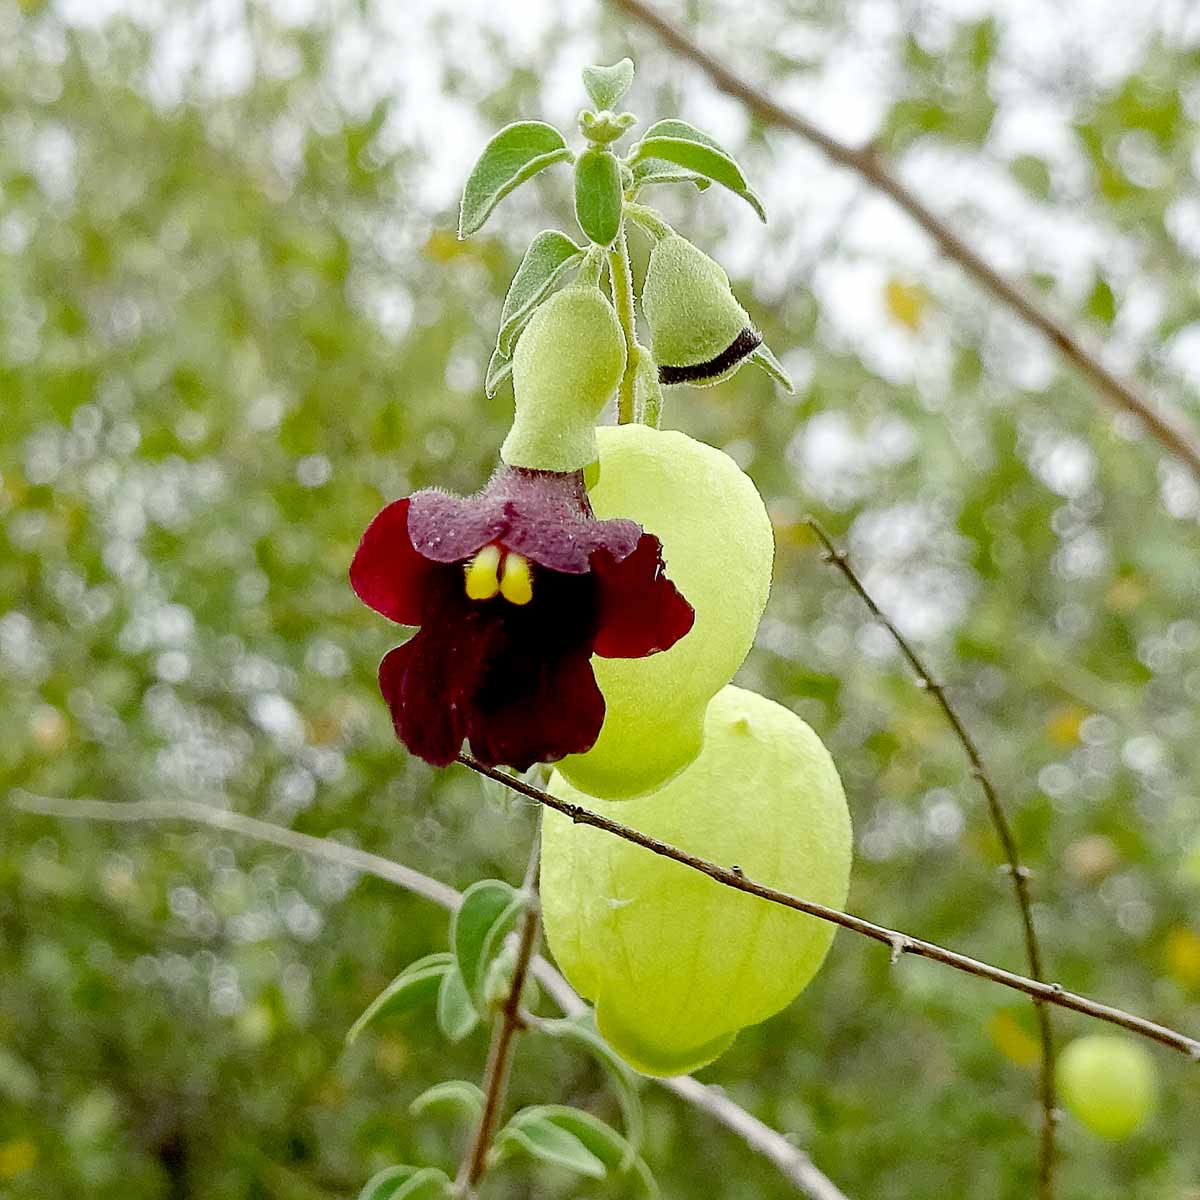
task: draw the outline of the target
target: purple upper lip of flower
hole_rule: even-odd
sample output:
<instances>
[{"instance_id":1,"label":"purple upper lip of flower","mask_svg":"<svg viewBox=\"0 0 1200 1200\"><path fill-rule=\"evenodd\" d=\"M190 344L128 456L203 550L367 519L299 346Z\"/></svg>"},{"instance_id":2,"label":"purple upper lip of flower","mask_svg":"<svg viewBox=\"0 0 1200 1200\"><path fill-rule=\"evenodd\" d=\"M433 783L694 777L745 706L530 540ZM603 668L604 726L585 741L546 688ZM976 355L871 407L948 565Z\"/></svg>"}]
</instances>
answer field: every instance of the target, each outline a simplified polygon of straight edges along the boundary
<instances>
[{"instance_id":1,"label":"purple upper lip of flower","mask_svg":"<svg viewBox=\"0 0 1200 1200\"><path fill-rule=\"evenodd\" d=\"M591 667L590 656L634 658L668 649L693 626L694 611L665 575L660 542L634 522L622 519L599 521L593 515L580 472L556 473L501 466L480 494L468 499L429 489L388 505L367 528L349 571L352 585L362 601L394 621L420 627L415 636L383 658L379 681L398 736L412 752L438 766L453 762L466 738L481 761L521 768L588 750L599 735L605 706ZM486 547L494 547L483 574L491 573L493 590L468 595L468 567ZM496 579L511 558L528 591L499 593Z\"/></svg>"},{"instance_id":2,"label":"purple upper lip of flower","mask_svg":"<svg viewBox=\"0 0 1200 1200\"><path fill-rule=\"evenodd\" d=\"M592 513L580 471L566 474L501 466L478 496L466 498L432 489L412 495L407 530L417 553L438 563L462 562L488 544L497 543L543 567L570 574L588 573L593 552L604 548L619 562L635 551L643 529L633 521L621 519L597 521Z\"/></svg>"}]
</instances>

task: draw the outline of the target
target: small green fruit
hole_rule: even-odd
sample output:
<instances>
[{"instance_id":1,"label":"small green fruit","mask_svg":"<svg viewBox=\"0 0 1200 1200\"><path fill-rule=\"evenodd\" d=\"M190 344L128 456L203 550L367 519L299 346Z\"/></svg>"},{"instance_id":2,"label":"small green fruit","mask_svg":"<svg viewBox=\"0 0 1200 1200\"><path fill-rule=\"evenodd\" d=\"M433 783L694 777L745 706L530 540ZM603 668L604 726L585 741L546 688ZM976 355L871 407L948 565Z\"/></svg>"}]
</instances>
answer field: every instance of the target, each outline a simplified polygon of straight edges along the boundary
<instances>
[{"instance_id":1,"label":"small green fruit","mask_svg":"<svg viewBox=\"0 0 1200 1200\"><path fill-rule=\"evenodd\" d=\"M702 745L705 709L712 696L731 680L749 652L769 593L774 551L772 526L756 487L727 454L676 431L659 431L639 424L597 429L600 458L598 479L589 493L597 517L629 517L660 538L667 574L695 610L694 628L668 651L637 660L593 658L593 668L607 708L599 740L588 752L563 759L559 769L577 788L605 798L631 797L660 786L695 759Z\"/></svg>"},{"instance_id":2,"label":"small green fruit","mask_svg":"<svg viewBox=\"0 0 1200 1200\"><path fill-rule=\"evenodd\" d=\"M1142 1046L1118 1037L1095 1035L1076 1039L1060 1054L1057 1065L1057 1080L1063 1101L1069 1111L1087 1128L1104 1137L1115 1140L1125 1139L1140 1128L1155 1107L1157 1092L1157 1072L1153 1059Z\"/></svg>"},{"instance_id":3,"label":"small green fruit","mask_svg":"<svg viewBox=\"0 0 1200 1200\"><path fill-rule=\"evenodd\" d=\"M719 264L682 237L673 234L658 241L651 255L641 302L652 333L652 347L664 385L685 382L700 386L714 385L734 373L741 362L763 342L760 334L752 327L748 315L733 295L727 275Z\"/></svg>"},{"instance_id":4,"label":"small green fruit","mask_svg":"<svg viewBox=\"0 0 1200 1200\"><path fill-rule=\"evenodd\" d=\"M549 810L544 822L541 890L546 937L560 967L578 991L595 1002L599 1028L616 1051L639 1071L659 1076L691 1071L723 1054L741 1028L764 1020L788 1004L814 976L834 937L833 925L731 889L687 867ZM755 693L729 686L708 707L704 750L694 764L659 792L630 801L609 804L574 789L556 771L549 786L553 793L720 864L737 864L749 878L839 908L846 899L851 858L850 822L842 786L829 754L811 729L791 711Z\"/></svg>"},{"instance_id":5,"label":"small green fruit","mask_svg":"<svg viewBox=\"0 0 1200 1200\"><path fill-rule=\"evenodd\" d=\"M501 458L511 466L559 472L577 471L596 459L594 421L619 384L626 364L626 340L611 305L596 286L571 286L553 296L538 308L517 342L512 364L516 410L514 423L501 449Z\"/></svg>"}]
</instances>

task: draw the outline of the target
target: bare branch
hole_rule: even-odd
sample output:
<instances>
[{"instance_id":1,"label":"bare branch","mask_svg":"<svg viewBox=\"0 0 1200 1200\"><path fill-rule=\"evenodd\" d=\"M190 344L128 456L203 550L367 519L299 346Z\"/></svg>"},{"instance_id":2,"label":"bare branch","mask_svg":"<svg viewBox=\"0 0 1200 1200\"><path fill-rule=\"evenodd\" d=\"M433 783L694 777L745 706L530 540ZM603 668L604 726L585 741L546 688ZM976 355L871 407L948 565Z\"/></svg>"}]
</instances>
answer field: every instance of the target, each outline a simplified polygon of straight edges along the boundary
<instances>
[{"instance_id":1,"label":"bare branch","mask_svg":"<svg viewBox=\"0 0 1200 1200\"><path fill-rule=\"evenodd\" d=\"M128 823L180 820L238 834L379 878L454 912L460 904L461 894L446 884L386 858L345 845L333 839L314 837L268 822L202 804L185 801L142 801L122 803L49 798L18 791L10 795L14 807L27 813L62 818ZM652 1081L709 1116L764 1157L809 1200L847 1200L843 1193L815 1167L808 1155L781 1134L732 1101L720 1091L685 1075ZM563 977L546 959L535 955L529 967L548 997L568 1016L582 1015L588 1008Z\"/></svg>"},{"instance_id":2,"label":"bare branch","mask_svg":"<svg viewBox=\"0 0 1200 1200\"><path fill-rule=\"evenodd\" d=\"M856 147L843 143L799 114L783 106L746 81L695 42L644 0L611 0L618 7L650 28L661 40L702 69L720 90L740 101L764 122L787 130L819 148L832 161L851 170L885 194L931 237L941 250L1027 324L1041 332L1115 407L1136 416L1155 438L1200 477L1200 444L1181 414L1144 395L1139 384L1116 373L1063 321L1050 313L1029 292L995 268L903 183L876 146Z\"/></svg>"},{"instance_id":3,"label":"bare branch","mask_svg":"<svg viewBox=\"0 0 1200 1200\"><path fill-rule=\"evenodd\" d=\"M824 547L826 561L835 566L875 619L887 630L909 664L923 690L932 695L961 746L986 802L988 813L1003 850L1021 920L1030 975L1035 981L1044 982L1043 960L1032 911L1028 869L1022 864L1013 830L977 744L947 696L944 685L936 680L920 656L874 599L849 562L817 520L810 516L806 521ZM1039 1029L1040 1051L1039 1093L1041 1109L1041 1126L1039 1164L1039 1197L1049 1200L1053 1192L1056 1132L1055 1050L1050 1015L1044 1001L1033 998Z\"/></svg>"},{"instance_id":4,"label":"bare branch","mask_svg":"<svg viewBox=\"0 0 1200 1200\"><path fill-rule=\"evenodd\" d=\"M724 867L536 787L485 764L467 754L459 754L458 761L473 770L579 823L597 828L699 872L721 884L836 925L912 955L928 959L1044 1001L1129 1030L1182 1053L1200 1063L1200 1041L1139 1016L1068 991L1059 984L1035 980L817 902L812 902L750 879L742 871Z\"/></svg>"},{"instance_id":5,"label":"bare branch","mask_svg":"<svg viewBox=\"0 0 1200 1200\"><path fill-rule=\"evenodd\" d=\"M534 837L523 886L529 898L521 926L516 960L508 993L495 1022L483 1082L484 1103L477 1128L458 1175L458 1186L466 1196L473 1196L475 1187L487 1172L488 1159L506 1094L516 1036L526 1028L521 1013L521 998L536 950L541 928L538 870L540 859L540 820Z\"/></svg>"}]
</instances>

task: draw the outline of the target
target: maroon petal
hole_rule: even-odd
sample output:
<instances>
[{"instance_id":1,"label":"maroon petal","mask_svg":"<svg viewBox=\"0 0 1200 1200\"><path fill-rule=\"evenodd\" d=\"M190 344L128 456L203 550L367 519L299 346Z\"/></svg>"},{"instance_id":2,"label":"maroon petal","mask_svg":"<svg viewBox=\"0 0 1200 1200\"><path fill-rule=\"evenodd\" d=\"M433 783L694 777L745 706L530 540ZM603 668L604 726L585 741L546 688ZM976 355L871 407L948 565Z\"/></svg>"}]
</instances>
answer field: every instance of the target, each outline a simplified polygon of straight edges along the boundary
<instances>
[{"instance_id":1,"label":"maroon petal","mask_svg":"<svg viewBox=\"0 0 1200 1200\"><path fill-rule=\"evenodd\" d=\"M497 605L475 605L466 599L460 571L454 566L435 569L425 599L422 627L408 642L386 654L379 671L380 688L389 707L397 735L411 752L437 766L448 765L459 754L466 731L469 714L489 664L503 644L503 630Z\"/></svg>"},{"instance_id":2,"label":"maroon petal","mask_svg":"<svg viewBox=\"0 0 1200 1200\"><path fill-rule=\"evenodd\" d=\"M536 762L554 762L570 754L585 752L596 742L604 719L605 705L586 651L542 662L536 672L519 680L509 680L503 702L494 706L482 695L467 717L467 734L473 754L488 765L504 764L523 771Z\"/></svg>"},{"instance_id":3,"label":"maroon petal","mask_svg":"<svg viewBox=\"0 0 1200 1200\"><path fill-rule=\"evenodd\" d=\"M444 766L454 761L461 748L465 731L462 711L446 701L453 687L444 670L447 661L437 651L436 641L423 630L405 644L390 651L381 662L379 673L380 689L389 707L397 737L412 753L437 766Z\"/></svg>"},{"instance_id":4,"label":"maroon petal","mask_svg":"<svg viewBox=\"0 0 1200 1200\"><path fill-rule=\"evenodd\" d=\"M611 658L640 658L669 648L692 629L695 615L692 607L665 574L661 543L653 534L643 534L633 553L618 562L604 550L593 557L593 571L598 583L599 628L594 645L596 655Z\"/></svg>"},{"instance_id":5,"label":"maroon petal","mask_svg":"<svg viewBox=\"0 0 1200 1200\"><path fill-rule=\"evenodd\" d=\"M362 601L383 615L401 624L416 625L422 621L422 601L433 564L415 549L408 533L409 499L405 498L388 505L373 520L364 534L350 567L350 582L355 592Z\"/></svg>"},{"instance_id":6,"label":"maroon petal","mask_svg":"<svg viewBox=\"0 0 1200 1200\"><path fill-rule=\"evenodd\" d=\"M558 473L500 466L480 494L466 499L432 489L413 494L408 528L415 548L426 557L440 563L464 561L489 542L497 542L550 570L577 575L589 572L591 556L601 548L620 561L636 548L642 529L634 522L622 519L599 521L594 517L584 485L582 472Z\"/></svg>"}]
</instances>

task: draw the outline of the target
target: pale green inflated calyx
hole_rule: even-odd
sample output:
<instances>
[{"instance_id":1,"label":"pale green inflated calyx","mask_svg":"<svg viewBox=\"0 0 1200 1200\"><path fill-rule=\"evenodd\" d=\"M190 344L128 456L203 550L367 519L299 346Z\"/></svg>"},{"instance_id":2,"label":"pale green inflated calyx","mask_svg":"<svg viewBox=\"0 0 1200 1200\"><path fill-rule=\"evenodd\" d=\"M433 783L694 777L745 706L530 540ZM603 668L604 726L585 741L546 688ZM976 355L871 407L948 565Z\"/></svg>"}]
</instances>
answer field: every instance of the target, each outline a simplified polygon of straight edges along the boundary
<instances>
[{"instance_id":1,"label":"pale green inflated calyx","mask_svg":"<svg viewBox=\"0 0 1200 1200\"><path fill-rule=\"evenodd\" d=\"M1120 1140L1128 1137L1142 1126L1155 1107L1157 1092L1157 1075L1155 1062L1143 1047L1127 1039L1106 1035L1091 1035L1072 1041L1059 1055L1056 1074L1064 1105L1084 1126L1106 1138Z\"/></svg>"},{"instance_id":2,"label":"pale green inflated calyx","mask_svg":"<svg viewBox=\"0 0 1200 1200\"><path fill-rule=\"evenodd\" d=\"M727 276L718 263L682 237L673 234L658 241L651 255L641 302L652 334L652 349L666 383L687 382L697 386L708 386L730 376L761 341L732 291Z\"/></svg>"},{"instance_id":3,"label":"pale green inflated calyx","mask_svg":"<svg viewBox=\"0 0 1200 1200\"><path fill-rule=\"evenodd\" d=\"M511 466L565 473L583 468L596 459L595 420L619 384L626 362L626 340L610 303L595 286L572 286L552 296L536 310L517 343L513 360L513 382L516 408L514 423L501 449L501 458Z\"/></svg>"},{"instance_id":4,"label":"pale green inflated calyx","mask_svg":"<svg viewBox=\"0 0 1200 1200\"><path fill-rule=\"evenodd\" d=\"M833 939L835 926L721 885L699 872L548 810L543 831L541 893L546 935L555 959L575 988L595 1003L599 1029L622 1057L644 1074L667 1075L691 1071L721 1055L742 1027L761 1022L788 1004L816 973ZM620 804L599 800L572 787L556 771L549 786L554 795L592 809L699 856L726 865L736 864L748 878L832 907L845 905L851 860L851 827L843 789L831 758L812 730L795 713L757 694L728 685L708 705L704 750L693 764L659 792Z\"/></svg>"},{"instance_id":5,"label":"pale green inflated calyx","mask_svg":"<svg viewBox=\"0 0 1200 1200\"><path fill-rule=\"evenodd\" d=\"M663 784L695 758L702 744L705 707L712 696L731 680L749 652L769 593L775 543L770 520L754 484L727 454L676 431L660 431L636 424L598 429L599 474L589 496L598 518L629 517L661 540L667 575L696 611L693 628L669 650L641 659L593 659L595 674L606 703L606 717L598 740L590 751L564 759L559 768L572 783L594 795L617 798L639 795Z\"/></svg>"}]
</instances>

